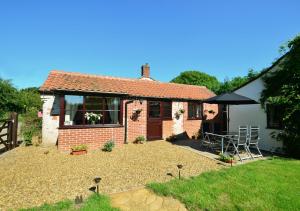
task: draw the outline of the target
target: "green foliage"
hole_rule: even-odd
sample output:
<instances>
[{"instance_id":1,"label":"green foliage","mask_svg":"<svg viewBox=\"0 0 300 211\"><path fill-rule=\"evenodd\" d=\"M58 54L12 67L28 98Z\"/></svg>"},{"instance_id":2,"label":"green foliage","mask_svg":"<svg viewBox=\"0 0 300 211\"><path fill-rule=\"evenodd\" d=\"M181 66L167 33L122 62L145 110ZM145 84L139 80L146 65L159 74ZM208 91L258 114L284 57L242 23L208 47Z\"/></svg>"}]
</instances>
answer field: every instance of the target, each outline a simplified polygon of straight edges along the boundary
<instances>
[{"instance_id":1,"label":"green foliage","mask_svg":"<svg viewBox=\"0 0 300 211\"><path fill-rule=\"evenodd\" d=\"M186 84L204 86L211 90L217 94L225 93L226 92L230 92L239 87L251 79L255 77L260 73L258 72L257 72L252 69L250 69L247 75L242 77L241 76L235 77L231 79L227 79L222 83L218 81L216 77L207 74L202 72L196 71L187 71L180 73L180 75L175 78L170 81L174 83Z\"/></svg>"},{"instance_id":2,"label":"green foliage","mask_svg":"<svg viewBox=\"0 0 300 211\"><path fill-rule=\"evenodd\" d=\"M242 165L231 168L224 168L220 170L208 172L192 178L183 180L172 180L166 183L153 183L148 185L155 193L166 196L172 196L178 199L185 204L188 210L299 210L300 204L299 198L300 176L300 161L274 158L269 160L263 160Z\"/></svg>"},{"instance_id":3,"label":"green foliage","mask_svg":"<svg viewBox=\"0 0 300 211\"><path fill-rule=\"evenodd\" d=\"M1 118L8 112L19 112L23 110L23 108L21 103L19 100L20 95L18 91L12 84L9 80L4 80L0 78L0 118Z\"/></svg>"},{"instance_id":4,"label":"green foliage","mask_svg":"<svg viewBox=\"0 0 300 211\"><path fill-rule=\"evenodd\" d=\"M138 138L137 136L134 142L134 143L138 143L143 144L141 143L146 143L146 138L143 136L138 136Z\"/></svg>"},{"instance_id":5,"label":"green foliage","mask_svg":"<svg viewBox=\"0 0 300 211\"><path fill-rule=\"evenodd\" d=\"M219 90L220 84L216 77L210 75L199 71L191 70L193 71L187 71L180 73L181 74L170 81L174 83L185 84L196 85L201 86L205 86L209 89L215 92Z\"/></svg>"},{"instance_id":6,"label":"green foliage","mask_svg":"<svg viewBox=\"0 0 300 211\"><path fill-rule=\"evenodd\" d=\"M79 145L71 147L72 150L75 151L87 150L87 145L83 144Z\"/></svg>"},{"instance_id":7,"label":"green foliage","mask_svg":"<svg viewBox=\"0 0 300 211\"><path fill-rule=\"evenodd\" d=\"M63 201L53 204L45 204L39 207L32 208L26 209L20 209L20 211L69 211L73 211L77 210L82 211L118 211L119 209L111 207L110 200L108 196L99 194L92 194L85 202L84 200L83 204L75 205L71 200L67 200Z\"/></svg>"},{"instance_id":8,"label":"green foliage","mask_svg":"<svg viewBox=\"0 0 300 211\"><path fill-rule=\"evenodd\" d=\"M219 90L217 90L216 94L223 94L221 93L231 92L237 88L241 86L250 80L260 74L252 69L251 68L248 72L247 76L240 77L242 76L235 77L230 80L231 79L225 79L223 83L221 83Z\"/></svg>"},{"instance_id":9,"label":"green foliage","mask_svg":"<svg viewBox=\"0 0 300 211\"><path fill-rule=\"evenodd\" d=\"M289 155L295 157L300 158L300 36L298 36L292 40L288 42L287 47L289 51L288 52L278 65L277 71L271 72L265 75L263 79L265 83L265 89L262 93L261 100L262 106L266 103L272 104L280 106L284 108L282 111L283 117L283 121L284 129L276 136L278 140L283 141L284 147L285 152Z\"/></svg>"},{"instance_id":10,"label":"green foliage","mask_svg":"<svg viewBox=\"0 0 300 211\"><path fill-rule=\"evenodd\" d=\"M103 151L111 152L115 146L115 142L112 140L109 141L104 144Z\"/></svg>"},{"instance_id":11,"label":"green foliage","mask_svg":"<svg viewBox=\"0 0 300 211\"><path fill-rule=\"evenodd\" d=\"M224 162L228 162L233 159L230 155L222 153L220 153L219 156L219 160Z\"/></svg>"}]
</instances>

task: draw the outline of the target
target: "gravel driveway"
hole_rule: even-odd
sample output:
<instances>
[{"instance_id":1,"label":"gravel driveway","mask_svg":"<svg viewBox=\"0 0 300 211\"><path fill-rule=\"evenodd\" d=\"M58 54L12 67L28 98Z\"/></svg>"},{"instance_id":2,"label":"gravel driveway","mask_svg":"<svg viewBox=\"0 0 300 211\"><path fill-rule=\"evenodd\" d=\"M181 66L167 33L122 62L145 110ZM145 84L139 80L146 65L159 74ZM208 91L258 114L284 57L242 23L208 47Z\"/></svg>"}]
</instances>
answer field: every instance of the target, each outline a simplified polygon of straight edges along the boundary
<instances>
[{"instance_id":1,"label":"gravel driveway","mask_svg":"<svg viewBox=\"0 0 300 211\"><path fill-rule=\"evenodd\" d=\"M96 175L101 177L100 192L107 194L126 190L141 186L153 181L160 182L167 181L173 178L166 173L171 173L177 176L177 164L183 164L182 176L186 177L200 174L202 172L220 168L216 161L211 160L205 157L164 141L154 141L143 144L129 144L115 149L111 152L93 151L85 155L77 156L73 156L59 152L55 147L19 147L5 154L0 157L0 210L31 207L40 205L44 203L53 203L67 198L72 199L81 194L84 198L90 193L87 189L93 185L93 179Z\"/></svg>"}]
</instances>

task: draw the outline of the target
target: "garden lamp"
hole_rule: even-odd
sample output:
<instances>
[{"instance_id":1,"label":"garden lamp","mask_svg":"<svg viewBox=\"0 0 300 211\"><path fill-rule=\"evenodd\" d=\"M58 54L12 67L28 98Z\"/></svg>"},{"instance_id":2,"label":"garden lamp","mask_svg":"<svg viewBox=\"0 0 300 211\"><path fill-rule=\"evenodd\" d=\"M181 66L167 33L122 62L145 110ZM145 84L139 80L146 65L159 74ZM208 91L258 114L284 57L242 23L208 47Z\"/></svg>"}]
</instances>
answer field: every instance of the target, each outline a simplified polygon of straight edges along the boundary
<instances>
[{"instance_id":1,"label":"garden lamp","mask_svg":"<svg viewBox=\"0 0 300 211\"><path fill-rule=\"evenodd\" d=\"M97 189L97 194L99 194L99 184L101 180L101 178L100 177L96 177L95 179L94 177L94 181L96 184L96 188L97 186L96 191Z\"/></svg>"},{"instance_id":2,"label":"garden lamp","mask_svg":"<svg viewBox=\"0 0 300 211\"><path fill-rule=\"evenodd\" d=\"M181 179L181 170L183 167L183 165L179 164L177 166L179 173L179 179Z\"/></svg>"}]
</instances>

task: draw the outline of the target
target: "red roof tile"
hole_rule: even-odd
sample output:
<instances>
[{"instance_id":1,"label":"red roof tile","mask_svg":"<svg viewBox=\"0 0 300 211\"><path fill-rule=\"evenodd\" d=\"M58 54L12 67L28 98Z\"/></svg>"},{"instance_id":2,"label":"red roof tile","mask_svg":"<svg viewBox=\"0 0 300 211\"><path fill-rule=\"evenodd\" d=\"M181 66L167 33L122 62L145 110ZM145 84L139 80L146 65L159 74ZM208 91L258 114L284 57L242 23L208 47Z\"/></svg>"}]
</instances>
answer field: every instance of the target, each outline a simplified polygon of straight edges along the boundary
<instances>
[{"instance_id":1,"label":"red roof tile","mask_svg":"<svg viewBox=\"0 0 300 211\"><path fill-rule=\"evenodd\" d=\"M104 93L127 94L131 96L161 98L184 99L200 100L215 96L215 94L203 86L199 86L189 85L170 83L166 83L144 79L132 79L112 77L93 75L70 72L58 71L54 70L49 73L47 80L44 83L40 88L40 92L48 92L61 90L62 91L74 91L91 92Z\"/></svg>"}]
</instances>

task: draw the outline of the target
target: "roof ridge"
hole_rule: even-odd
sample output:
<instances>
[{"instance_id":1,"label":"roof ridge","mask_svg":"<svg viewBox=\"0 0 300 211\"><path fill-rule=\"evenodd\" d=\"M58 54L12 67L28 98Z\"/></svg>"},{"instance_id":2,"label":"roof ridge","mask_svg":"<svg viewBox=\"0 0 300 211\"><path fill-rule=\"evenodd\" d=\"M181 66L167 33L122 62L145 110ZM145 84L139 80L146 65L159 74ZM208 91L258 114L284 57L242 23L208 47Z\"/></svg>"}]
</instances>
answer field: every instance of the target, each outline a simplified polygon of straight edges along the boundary
<instances>
[{"instance_id":1,"label":"roof ridge","mask_svg":"<svg viewBox=\"0 0 300 211\"><path fill-rule=\"evenodd\" d=\"M130 81L141 82L146 83L144 82L151 83L169 84L177 86L187 86L200 88L204 88L210 91L206 86L193 85L189 84L182 84L171 82L165 82L154 80L144 80L140 78L129 78L112 76L108 76L95 74L83 73L78 72L74 72L59 70L51 70L50 73L57 73L62 74L75 75L85 77L89 77L102 78L120 80L126 80Z\"/></svg>"},{"instance_id":2,"label":"roof ridge","mask_svg":"<svg viewBox=\"0 0 300 211\"><path fill-rule=\"evenodd\" d=\"M86 77L90 77L103 78L112 79L129 80L136 81L139 79L131 78L119 77L113 76L109 76L94 74L85 73L75 72L59 70L52 70L51 69L50 74L53 73L65 74L81 76Z\"/></svg>"}]
</instances>

